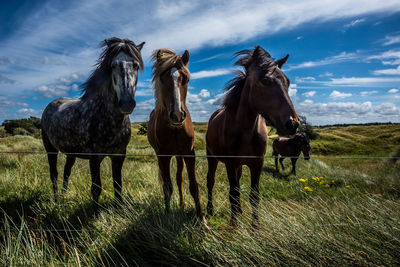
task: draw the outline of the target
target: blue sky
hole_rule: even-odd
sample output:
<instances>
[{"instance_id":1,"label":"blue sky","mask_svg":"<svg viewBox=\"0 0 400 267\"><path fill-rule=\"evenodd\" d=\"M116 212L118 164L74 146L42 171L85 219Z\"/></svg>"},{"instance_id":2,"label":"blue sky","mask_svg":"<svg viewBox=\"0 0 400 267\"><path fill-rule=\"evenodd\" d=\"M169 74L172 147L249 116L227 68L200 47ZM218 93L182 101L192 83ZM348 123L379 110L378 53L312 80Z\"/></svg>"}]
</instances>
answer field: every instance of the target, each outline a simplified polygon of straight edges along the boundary
<instances>
[{"instance_id":1,"label":"blue sky","mask_svg":"<svg viewBox=\"0 0 400 267\"><path fill-rule=\"evenodd\" d=\"M87 79L100 53L98 45L103 39L111 37L129 38L137 43L147 41L143 51L146 69L140 76L136 99L138 104L130 118L134 121L146 121L154 104L151 80L151 69L150 54L154 49L167 47L181 53L187 48L191 55L189 68L192 74L187 104L195 121L207 121L212 112L218 108L223 96L223 85L233 77L233 53L259 44L277 59L290 54L289 60L283 69L291 80L290 94L297 111L314 124L381 122L400 122L400 4L398 0L374 1L318 1L314 0L298 1L287 0L277 1L168 1L94 1L90 0L72 1L6 1L0 3L0 121L31 116L40 116L45 106L52 100L61 96L80 97L79 85Z\"/></svg>"}]
</instances>

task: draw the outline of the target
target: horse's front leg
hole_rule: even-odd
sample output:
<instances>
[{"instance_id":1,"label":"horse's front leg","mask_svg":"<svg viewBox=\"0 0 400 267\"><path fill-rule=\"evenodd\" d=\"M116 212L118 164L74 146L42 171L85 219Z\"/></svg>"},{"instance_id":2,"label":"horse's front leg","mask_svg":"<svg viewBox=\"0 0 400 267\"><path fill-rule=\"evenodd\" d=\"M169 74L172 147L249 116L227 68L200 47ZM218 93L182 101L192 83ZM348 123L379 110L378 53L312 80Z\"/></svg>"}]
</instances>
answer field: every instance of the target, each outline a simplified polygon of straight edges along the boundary
<instances>
[{"instance_id":1,"label":"horse's front leg","mask_svg":"<svg viewBox=\"0 0 400 267\"><path fill-rule=\"evenodd\" d=\"M207 157L208 164L207 181L208 197L207 210L207 214L211 216L213 215L213 189L215 182L215 173L217 168L218 162L216 158L211 156L208 150L207 151Z\"/></svg>"},{"instance_id":2,"label":"horse's front leg","mask_svg":"<svg viewBox=\"0 0 400 267\"><path fill-rule=\"evenodd\" d=\"M260 199L259 192L259 185L260 175L262 170L263 164L263 160L259 161L258 161L250 166L251 178L251 184L250 199L250 203L252 207L253 213L252 223L253 227L257 227L259 222L258 215L258 208Z\"/></svg>"},{"instance_id":3,"label":"horse's front leg","mask_svg":"<svg viewBox=\"0 0 400 267\"><path fill-rule=\"evenodd\" d=\"M177 155L176 160L177 164L176 179L177 184L179 193L180 202L180 206L183 210L185 206L184 203L183 184L183 168L184 162L182 157L178 157Z\"/></svg>"},{"instance_id":4,"label":"horse's front leg","mask_svg":"<svg viewBox=\"0 0 400 267\"><path fill-rule=\"evenodd\" d=\"M166 211L169 212L170 210L170 201L173 189L173 188L170 175L170 166L171 156L158 156L158 161L160 174L162 181L163 185L163 189L165 205Z\"/></svg>"},{"instance_id":5,"label":"horse's front leg","mask_svg":"<svg viewBox=\"0 0 400 267\"><path fill-rule=\"evenodd\" d=\"M122 202L122 178L121 174L122 168L125 158L125 153L124 151L123 155L113 156L111 157L112 165L112 172L113 180L114 192L115 200Z\"/></svg>"},{"instance_id":6,"label":"horse's front leg","mask_svg":"<svg viewBox=\"0 0 400 267\"><path fill-rule=\"evenodd\" d=\"M292 166L292 172L294 175L295 177L296 175L296 164L297 158L291 158Z\"/></svg>"},{"instance_id":7,"label":"horse's front leg","mask_svg":"<svg viewBox=\"0 0 400 267\"><path fill-rule=\"evenodd\" d=\"M280 164L281 164L282 170L285 170L285 168L283 164L283 161L285 158L281 156L279 160Z\"/></svg>"},{"instance_id":8,"label":"horse's front leg","mask_svg":"<svg viewBox=\"0 0 400 267\"><path fill-rule=\"evenodd\" d=\"M239 179L237 179L237 170L238 166L236 164L226 163L226 168L229 181L230 185L229 198L231 206L231 225L235 227L237 226L237 220L238 214L241 214L242 212L240 201L240 186Z\"/></svg>"},{"instance_id":9,"label":"horse's front leg","mask_svg":"<svg viewBox=\"0 0 400 267\"><path fill-rule=\"evenodd\" d=\"M190 154L193 155L188 157L184 157L184 160L186 164L189 180L189 186L190 192L193 198L195 203L196 211L197 216L202 217L201 206L200 206L198 186L195 175L195 154L193 150Z\"/></svg>"},{"instance_id":10,"label":"horse's front leg","mask_svg":"<svg viewBox=\"0 0 400 267\"><path fill-rule=\"evenodd\" d=\"M90 169L92 180L91 193L94 201L97 203L102 190L101 186L100 171L100 165L103 158L98 156L92 156L90 159Z\"/></svg>"}]
</instances>

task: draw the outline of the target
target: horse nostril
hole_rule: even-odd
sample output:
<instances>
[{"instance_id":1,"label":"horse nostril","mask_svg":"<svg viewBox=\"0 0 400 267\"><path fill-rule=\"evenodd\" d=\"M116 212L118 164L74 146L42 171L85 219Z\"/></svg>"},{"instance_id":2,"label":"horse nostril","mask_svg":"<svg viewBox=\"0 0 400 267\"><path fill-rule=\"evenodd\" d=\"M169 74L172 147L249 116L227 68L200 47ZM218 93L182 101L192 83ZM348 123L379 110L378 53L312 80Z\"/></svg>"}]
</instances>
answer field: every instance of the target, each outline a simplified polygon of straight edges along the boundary
<instances>
[{"instance_id":1,"label":"horse nostril","mask_svg":"<svg viewBox=\"0 0 400 267\"><path fill-rule=\"evenodd\" d=\"M170 117L171 121L176 121L177 119L174 113L175 112L170 112Z\"/></svg>"}]
</instances>

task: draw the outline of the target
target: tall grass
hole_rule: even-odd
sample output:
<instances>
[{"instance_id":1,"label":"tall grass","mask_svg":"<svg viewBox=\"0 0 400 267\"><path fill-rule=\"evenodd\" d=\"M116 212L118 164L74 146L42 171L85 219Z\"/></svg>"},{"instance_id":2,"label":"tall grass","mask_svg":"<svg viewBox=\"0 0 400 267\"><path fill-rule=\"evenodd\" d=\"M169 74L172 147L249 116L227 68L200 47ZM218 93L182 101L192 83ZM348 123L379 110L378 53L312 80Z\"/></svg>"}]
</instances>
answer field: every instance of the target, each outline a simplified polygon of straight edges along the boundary
<instances>
[{"instance_id":1,"label":"tall grass","mask_svg":"<svg viewBox=\"0 0 400 267\"><path fill-rule=\"evenodd\" d=\"M114 204L110 160L106 159L102 165L103 192L98 203L93 203L90 196L91 183L87 161L78 160L73 168L68 191L60 203L53 203L46 155L0 155L0 264L7 266L104 266L193 265L197 266L276 265L399 265L400 253L400 187L399 178L400 164L378 158L365 162L358 159L312 159L308 161L298 160L297 177L289 175L290 168L283 172L276 172L271 158L266 159L260 183L260 225L258 229L251 228L251 209L249 203L250 182L248 169L244 168L241 184L241 196L243 211L238 229L229 228L230 208L228 198L228 183L224 167L220 164L217 170L214 191L215 216L207 219L207 227L196 219L193 200L189 194L187 176L185 172L185 210L180 208L175 184L170 214L165 213L161 188L158 176L157 163L154 157L131 157L126 160L123 170L123 203ZM31 150L42 150L40 140L24 137L0 138L0 147L4 150L22 149L25 145ZM196 173L200 187L201 203L204 209L206 203L206 184L207 162L205 158L197 158ZM129 153L144 154L152 153L144 136L134 135L128 149ZM201 129L196 132L196 147L199 154L204 153L204 136L203 125L195 125ZM343 135L357 145L356 135L348 136L348 130L335 129L335 136ZM331 133L331 128L319 130L322 137L315 144L329 141L323 137ZM60 174L66 157L60 155L58 165ZM352 129L359 135L362 130ZM171 169L175 171L175 160ZM305 191L307 186L313 191ZM392 149L387 149L388 156ZM383 153L380 149L376 154Z\"/></svg>"}]
</instances>

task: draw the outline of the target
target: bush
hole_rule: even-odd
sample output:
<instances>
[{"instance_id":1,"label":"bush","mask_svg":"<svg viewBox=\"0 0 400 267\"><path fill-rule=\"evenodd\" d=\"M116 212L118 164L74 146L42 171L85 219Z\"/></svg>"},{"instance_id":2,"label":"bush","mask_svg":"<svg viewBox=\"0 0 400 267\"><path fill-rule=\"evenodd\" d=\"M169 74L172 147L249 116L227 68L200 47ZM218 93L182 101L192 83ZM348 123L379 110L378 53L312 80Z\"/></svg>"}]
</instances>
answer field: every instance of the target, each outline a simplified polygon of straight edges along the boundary
<instances>
[{"instance_id":1,"label":"bush","mask_svg":"<svg viewBox=\"0 0 400 267\"><path fill-rule=\"evenodd\" d=\"M298 128L298 132L302 132L306 133L308 137L312 140L313 140L317 139L319 135L317 134L319 133L315 132L311 124L307 122L307 120L305 116L299 115L300 123L300 124Z\"/></svg>"},{"instance_id":2,"label":"bush","mask_svg":"<svg viewBox=\"0 0 400 267\"><path fill-rule=\"evenodd\" d=\"M19 127L14 129L13 130L13 135L29 135L29 132L23 128Z\"/></svg>"},{"instance_id":3,"label":"bush","mask_svg":"<svg viewBox=\"0 0 400 267\"><path fill-rule=\"evenodd\" d=\"M40 118L32 117L28 118L30 119L25 119L9 120L5 120L2 125L7 133L13 135L19 134L20 135L29 135L37 137L40 136L41 122Z\"/></svg>"},{"instance_id":4,"label":"bush","mask_svg":"<svg viewBox=\"0 0 400 267\"><path fill-rule=\"evenodd\" d=\"M136 133L139 135L147 135L147 132L148 122L144 122L140 123L138 132Z\"/></svg>"}]
</instances>

